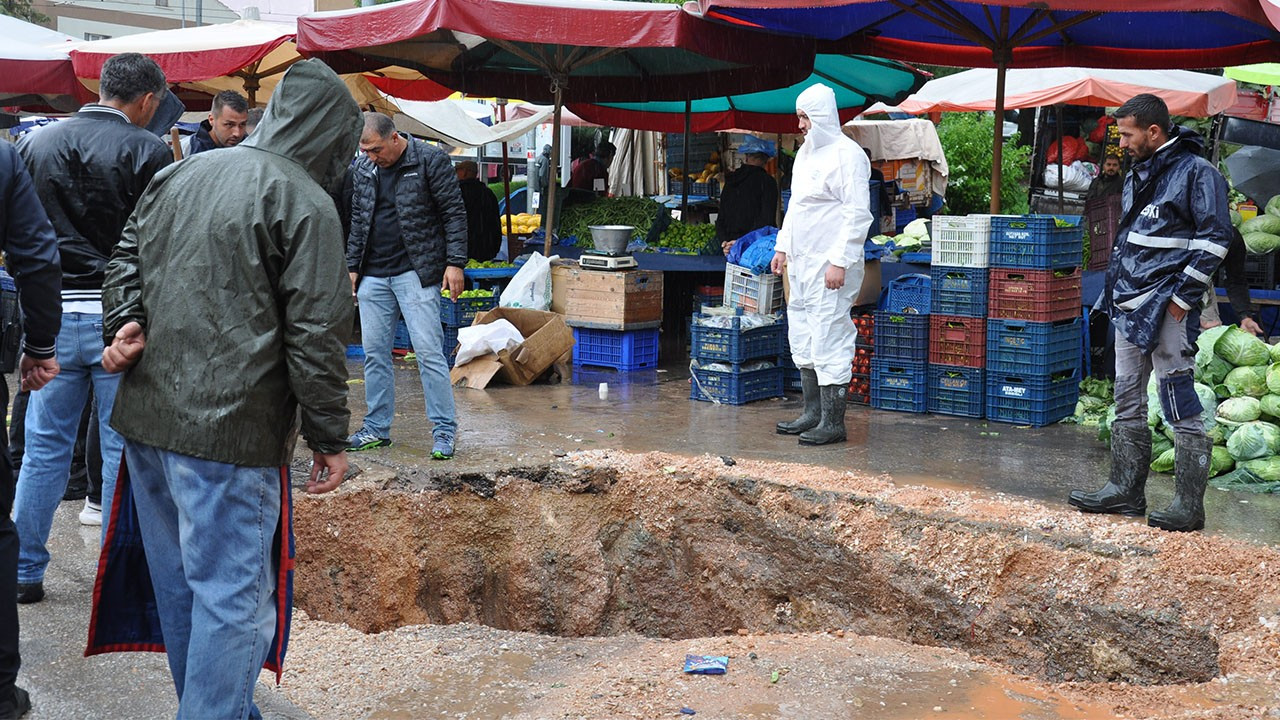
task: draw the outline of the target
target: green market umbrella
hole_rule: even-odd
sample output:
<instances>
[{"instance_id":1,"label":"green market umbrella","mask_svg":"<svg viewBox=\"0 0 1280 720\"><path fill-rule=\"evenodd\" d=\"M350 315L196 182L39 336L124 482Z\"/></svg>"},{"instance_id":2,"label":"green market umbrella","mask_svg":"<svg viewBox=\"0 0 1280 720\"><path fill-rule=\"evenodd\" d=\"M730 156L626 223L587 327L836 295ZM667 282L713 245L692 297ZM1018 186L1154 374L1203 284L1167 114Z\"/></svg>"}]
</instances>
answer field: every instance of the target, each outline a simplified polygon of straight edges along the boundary
<instances>
[{"instance_id":1,"label":"green market umbrella","mask_svg":"<svg viewBox=\"0 0 1280 720\"><path fill-rule=\"evenodd\" d=\"M1280 85L1280 63L1260 63L1224 68L1224 76L1239 81L1262 85Z\"/></svg>"}]
</instances>

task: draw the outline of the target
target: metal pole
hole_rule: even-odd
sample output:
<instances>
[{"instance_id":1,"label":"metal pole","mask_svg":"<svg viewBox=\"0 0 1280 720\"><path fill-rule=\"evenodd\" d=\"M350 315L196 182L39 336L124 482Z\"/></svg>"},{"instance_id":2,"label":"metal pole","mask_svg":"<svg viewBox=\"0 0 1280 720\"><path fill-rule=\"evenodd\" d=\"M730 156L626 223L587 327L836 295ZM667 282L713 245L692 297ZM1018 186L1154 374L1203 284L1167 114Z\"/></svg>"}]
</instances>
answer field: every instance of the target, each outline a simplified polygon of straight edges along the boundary
<instances>
[{"instance_id":1,"label":"metal pole","mask_svg":"<svg viewBox=\"0 0 1280 720\"><path fill-rule=\"evenodd\" d=\"M508 148L508 144L505 140L502 144L502 155L503 163L502 178L505 201L507 233L509 247L513 232L511 217L510 170ZM506 114L505 109L507 100L499 98L497 102L500 122L506 122ZM526 198L528 195L528 190L526 190Z\"/></svg>"},{"instance_id":2,"label":"metal pole","mask_svg":"<svg viewBox=\"0 0 1280 720\"><path fill-rule=\"evenodd\" d=\"M1057 161L1058 177L1058 214L1064 214L1064 209L1063 154L1063 140L1064 142L1062 104L1055 105L1056 120L1058 136L1058 157Z\"/></svg>"},{"instance_id":3,"label":"metal pole","mask_svg":"<svg viewBox=\"0 0 1280 720\"><path fill-rule=\"evenodd\" d=\"M1001 207L1001 199L1000 195L1001 183L1003 137L1003 119L1005 100L1006 63L1001 53L997 52L997 72L992 163L990 210L991 214L999 214Z\"/></svg>"},{"instance_id":4,"label":"metal pole","mask_svg":"<svg viewBox=\"0 0 1280 720\"><path fill-rule=\"evenodd\" d=\"M546 216L544 251L544 255L549 257L551 253L552 236L555 225L557 210L557 198L559 186L559 170L558 165L560 145L560 132L563 103L562 90L557 82L554 89L553 135L547 194L550 195Z\"/></svg>"},{"instance_id":5,"label":"metal pole","mask_svg":"<svg viewBox=\"0 0 1280 720\"><path fill-rule=\"evenodd\" d=\"M686 100L685 105L683 146L682 169L682 175L683 179L682 186L681 217L682 222L687 222L688 200L690 182L688 173L689 161L689 150L691 130L691 100Z\"/></svg>"}]
</instances>

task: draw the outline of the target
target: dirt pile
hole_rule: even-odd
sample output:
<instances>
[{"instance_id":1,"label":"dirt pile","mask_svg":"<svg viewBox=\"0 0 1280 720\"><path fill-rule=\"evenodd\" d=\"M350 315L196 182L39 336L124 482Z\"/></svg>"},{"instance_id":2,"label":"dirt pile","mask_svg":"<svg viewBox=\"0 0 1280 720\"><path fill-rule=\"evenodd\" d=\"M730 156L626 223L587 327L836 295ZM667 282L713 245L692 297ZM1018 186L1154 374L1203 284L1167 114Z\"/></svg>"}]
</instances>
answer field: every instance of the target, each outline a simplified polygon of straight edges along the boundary
<instances>
[{"instance_id":1,"label":"dirt pile","mask_svg":"<svg viewBox=\"0 0 1280 720\"><path fill-rule=\"evenodd\" d=\"M300 498L295 518L299 546L296 603L317 619L347 623L368 633L421 624L477 623L499 629L575 637L636 633L655 638L700 638L747 633L814 633L834 628L916 644L952 648L1042 681L1124 682L1145 685L1206 682L1226 672L1275 677L1280 661L1280 554L1273 549L1210 536L1161 534L1139 524L1049 510L1033 502L893 484L885 480L800 466L649 454L594 452L573 455L548 467L419 479L370 472L336 495Z\"/></svg>"}]
</instances>

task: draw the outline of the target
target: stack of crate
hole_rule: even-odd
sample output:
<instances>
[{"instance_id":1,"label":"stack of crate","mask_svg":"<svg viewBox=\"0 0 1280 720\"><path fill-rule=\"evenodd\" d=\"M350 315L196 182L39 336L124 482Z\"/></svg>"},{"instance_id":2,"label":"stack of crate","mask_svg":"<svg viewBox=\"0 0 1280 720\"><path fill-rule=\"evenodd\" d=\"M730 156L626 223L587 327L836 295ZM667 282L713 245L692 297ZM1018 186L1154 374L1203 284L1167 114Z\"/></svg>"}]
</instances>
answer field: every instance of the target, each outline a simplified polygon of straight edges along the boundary
<instances>
[{"instance_id":1,"label":"stack of crate","mask_svg":"<svg viewBox=\"0 0 1280 720\"><path fill-rule=\"evenodd\" d=\"M661 271L639 270L616 271L586 269L569 266L557 266L552 269L553 296L551 309L564 315L566 324L572 328L574 338L573 361L574 366L606 367L621 371L628 371L655 368L659 361L659 332L663 311L663 275Z\"/></svg>"},{"instance_id":2,"label":"stack of crate","mask_svg":"<svg viewBox=\"0 0 1280 720\"><path fill-rule=\"evenodd\" d=\"M691 386L690 399L738 405L783 395L784 370L782 360L786 345L786 325L780 321L757 327L744 327L744 310L735 307L732 316L724 312L694 314L691 325Z\"/></svg>"},{"instance_id":3,"label":"stack of crate","mask_svg":"<svg viewBox=\"0 0 1280 720\"><path fill-rule=\"evenodd\" d=\"M927 381L931 295L929 276L904 276L890 282L885 309L874 314L875 351L871 361L870 405L878 409L922 413L927 411Z\"/></svg>"},{"instance_id":4,"label":"stack of crate","mask_svg":"<svg viewBox=\"0 0 1280 720\"><path fill-rule=\"evenodd\" d=\"M441 310L440 314L443 330L442 351L450 367L454 367L458 342L458 332L460 328L472 325L477 315L497 307L498 301L497 294L485 297L458 298L456 302L442 296L440 300Z\"/></svg>"},{"instance_id":5,"label":"stack of crate","mask_svg":"<svg viewBox=\"0 0 1280 720\"><path fill-rule=\"evenodd\" d=\"M986 348L987 387L986 414L990 420L1036 426L1048 425L1070 415L1078 399L1078 386L1081 379L1082 296L1081 283L1082 230L1078 217L1057 218L1048 215L992 216Z\"/></svg>"},{"instance_id":6,"label":"stack of crate","mask_svg":"<svg viewBox=\"0 0 1280 720\"><path fill-rule=\"evenodd\" d=\"M934 265L931 269L931 303L928 382L928 408L930 412L977 418L983 418L986 392L985 371L989 249L991 217L986 215L971 215L966 217L934 216L932 227Z\"/></svg>"}]
</instances>

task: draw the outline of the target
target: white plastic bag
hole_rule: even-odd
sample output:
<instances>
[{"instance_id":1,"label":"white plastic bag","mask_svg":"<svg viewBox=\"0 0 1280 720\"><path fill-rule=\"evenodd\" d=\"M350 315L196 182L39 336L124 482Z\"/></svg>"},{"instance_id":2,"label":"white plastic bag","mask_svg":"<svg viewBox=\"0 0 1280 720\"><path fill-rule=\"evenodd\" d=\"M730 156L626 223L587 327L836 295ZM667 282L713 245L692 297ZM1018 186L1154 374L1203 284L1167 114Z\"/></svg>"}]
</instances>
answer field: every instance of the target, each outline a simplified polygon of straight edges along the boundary
<instances>
[{"instance_id":1,"label":"white plastic bag","mask_svg":"<svg viewBox=\"0 0 1280 720\"><path fill-rule=\"evenodd\" d=\"M1082 162L1078 161L1069 165L1064 166L1062 174L1063 180L1063 190L1071 192L1087 192L1092 180L1088 170ZM1051 164L1043 171L1046 188L1056 189L1058 185L1058 169L1056 164Z\"/></svg>"},{"instance_id":2,"label":"white plastic bag","mask_svg":"<svg viewBox=\"0 0 1280 720\"><path fill-rule=\"evenodd\" d=\"M458 337L459 347L454 366L460 366L476 358L489 354L495 354L505 349L510 350L520 345L525 340L518 329L506 319L498 319L493 322L459 328Z\"/></svg>"},{"instance_id":3,"label":"white plastic bag","mask_svg":"<svg viewBox=\"0 0 1280 720\"><path fill-rule=\"evenodd\" d=\"M500 306L507 307L536 309L545 311L550 309L552 295L551 262L559 256L546 257L535 251L531 256L520 268L500 296Z\"/></svg>"}]
</instances>

